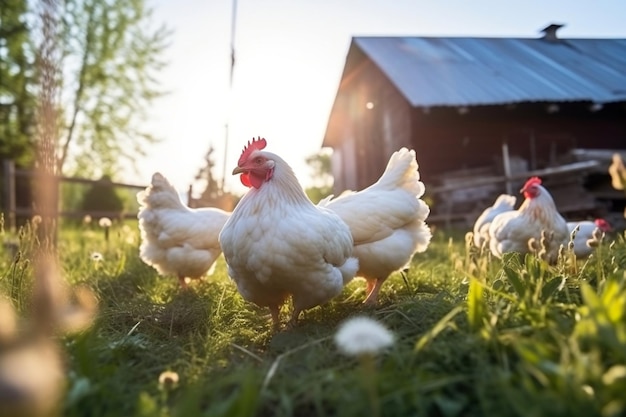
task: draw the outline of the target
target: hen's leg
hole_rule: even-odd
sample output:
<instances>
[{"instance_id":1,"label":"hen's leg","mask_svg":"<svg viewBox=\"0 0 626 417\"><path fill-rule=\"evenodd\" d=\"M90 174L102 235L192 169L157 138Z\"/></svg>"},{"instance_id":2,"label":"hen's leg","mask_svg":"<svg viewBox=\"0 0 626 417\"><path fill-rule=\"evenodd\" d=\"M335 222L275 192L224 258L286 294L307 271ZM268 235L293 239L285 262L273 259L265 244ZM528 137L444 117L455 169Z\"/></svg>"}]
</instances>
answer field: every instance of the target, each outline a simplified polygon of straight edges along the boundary
<instances>
[{"instance_id":1,"label":"hen's leg","mask_svg":"<svg viewBox=\"0 0 626 417\"><path fill-rule=\"evenodd\" d=\"M178 279L180 284L180 288L183 290L184 290L188 289L188 285L186 279L186 277L182 276L178 276Z\"/></svg>"},{"instance_id":2,"label":"hen's leg","mask_svg":"<svg viewBox=\"0 0 626 417\"><path fill-rule=\"evenodd\" d=\"M376 282L376 280L374 279L366 279L366 299L369 297L375 286Z\"/></svg>"},{"instance_id":3,"label":"hen's leg","mask_svg":"<svg viewBox=\"0 0 626 417\"><path fill-rule=\"evenodd\" d=\"M371 299L372 295L378 284L378 280L376 279L366 279L367 286L366 287L366 297L363 303L366 304L371 304L369 305L375 304L375 300L373 303L369 301L367 301ZM372 297L376 298L376 294ZM378 290L375 291L378 292Z\"/></svg>"},{"instance_id":4,"label":"hen's leg","mask_svg":"<svg viewBox=\"0 0 626 417\"><path fill-rule=\"evenodd\" d=\"M370 306L373 306L377 304L377 297L384 280L381 279L371 280L372 284L373 282L372 287L363 303ZM368 291L370 286L370 281L368 281Z\"/></svg>"}]
</instances>

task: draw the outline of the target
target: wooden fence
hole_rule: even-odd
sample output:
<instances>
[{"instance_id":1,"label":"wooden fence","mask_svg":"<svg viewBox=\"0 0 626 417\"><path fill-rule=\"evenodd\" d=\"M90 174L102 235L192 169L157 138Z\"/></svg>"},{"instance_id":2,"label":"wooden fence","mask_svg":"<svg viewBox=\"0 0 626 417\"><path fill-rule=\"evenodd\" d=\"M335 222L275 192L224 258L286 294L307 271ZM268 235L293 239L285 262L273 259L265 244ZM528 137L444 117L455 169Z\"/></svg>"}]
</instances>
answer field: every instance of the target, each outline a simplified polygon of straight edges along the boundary
<instances>
[{"instance_id":1,"label":"wooden fence","mask_svg":"<svg viewBox=\"0 0 626 417\"><path fill-rule=\"evenodd\" d=\"M3 198L2 211L5 216L5 225L12 230L16 225L16 218L19 216L32 217L35 213L33 207L18 207L16 196L16 178L24 177L31 179L35 178L35 172L32 170L20 169L16 168L13 161L9 160L3 160ZM147 185L138 185L99 180L94 180L72 177L59 176L55 178L58 184L65 183L74 183L90 185L99 184L105 184L111 187L130 189L139 191L145 189ZM69 218L83 218L87 215L97 218L103 217L116 218L120 217L120 212L100 211L79 211L56 210L59 216ZM133 213L122 213L121 216L127 218L135 218L137 214Z\"/></svg>"},{"instance_id":2,"label":"wooden fence","mask_svg":"<svg viewBox=\"0 0 626 417\"><path fill-rule=\"evenodd\" d=\"M589 160L566 164L559 166L507 175L471 177L460 180L454 183L434 187L427 190L428 194L440 202L428 218L429 222L443 224L448 227L456 221L469 225L475 220L482 210L493 202L493 198L502 192L512 193L511 184L522 182L533 176L550 179L554 182L551 192L560 212L564 214L572 212L589 211L599 208L592 194L585 191L582 186L582 177L585 172L597 170L601 164L595 160ZM479 193L480 187L497 185L496 189L501 190L494 194L493 189L487 198ZM468 205L474 205L473 209L468 209ZM456 195L458 191L464 191L458 195Z\"/></svg>"}]
</instances>

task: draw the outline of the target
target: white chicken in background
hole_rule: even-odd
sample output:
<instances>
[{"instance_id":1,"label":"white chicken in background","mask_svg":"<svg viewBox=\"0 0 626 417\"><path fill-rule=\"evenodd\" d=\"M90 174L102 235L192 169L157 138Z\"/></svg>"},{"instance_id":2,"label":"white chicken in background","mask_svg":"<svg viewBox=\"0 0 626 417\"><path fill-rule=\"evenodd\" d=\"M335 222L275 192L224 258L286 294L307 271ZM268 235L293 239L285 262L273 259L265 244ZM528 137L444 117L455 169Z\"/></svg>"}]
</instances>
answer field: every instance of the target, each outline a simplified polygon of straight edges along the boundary
<instances>
[{"instance_id":1,"label":"white chicken in background","mask_svg":"<svg viewBox=\"0 0 626 417\"><path fill-rule=\"evenodd\" d=\"M529 241L533 240L546 242L546 259L550 262L556 261L559 248L569 234L565 219L558 212L552 197L546 188L541 185L541 179L537 177L532 177L524 185L520 192L524 194L525 200L517 210L501 213L494 218L489 228L489 241L490 249L493 255L500 258L506 252L517 252L523 254L530 252L530 246ZM545 238L541 239L543 231Z\"/></svg>"},{"instance_id":2,"label":"white chicken in background","mask_svg":"<svg viewBox=\"0 0 626 417\"><path fill-rule=\"evenodd\" d=\"M402 148L392 154L385 170L377 182L362 191L356 192L351 191L345 192L335 199L329 196L318 204L330 209L339 215L349 227L354 241L354 254L359 260L359 270L356 274L367 281L365 304L376 305L380 287L392 272L401 271L409 266L415 253L426 251L431 239L431 232L425 221L430 212L429 207L421 198L426 189L420 179L415 151Z\"/></svg>"},{"instance_id":3,"label":"white chicken in background","mask_svg":"<svg viewBox=\"0 0 626 417\"><path fill-rule=\"evenodd\" d=\"M473 229L473 233L474 245L478 248L483 248L483 245L486 245L489 239L489 227L494 218L499 214L514 210L515 204L517 199L516 196L505 194L501 194L496 199L492 206L486 208L479 216L475 222Z\"/></svg>"},{"instance_id":4,"label":"white chicken in background","mask_svg":"<svg viewBox=\"0 0 626 417\"><path fill-rule=\"evenodd\" d=\"M290 166L280 156L262 150L266 147L266 139L252 139L243 150L233 174L241 174L241 182L250 189L239 202L221 232L219 238L228 267L228 272L244 299L270 309L275 328L279 327L280 321L279 316L280 308L290 295L292 299L293 309L290 323L294 325L302 311L325 303L340 293L346 283L353 279L358 269L358 260L353 255L353 241L349 228L340 217L330 210L313 204L304 192Z\"/></svg>"},{"instance_id":5,"label":"white chicken in background","mask_svg":"<svg viewBox=\"0 0 626 417\"><path fill-rule=\"evenodd\" d=\"M136 195L140 206L138 217L141 236L140 257L145 263L152 266L162 275L176 275L183 289L187 287L187 279L197 279L213 272L216 260L222 252L219 243L219 232L232 213L216 208L203 208L193 209L184 205L175 189L161 173L153 174L150 186Z\"/></svg>"},{"instance_id":6,"label":"white chicken in background","mask_svg":"<svg viewBox=\"0 0 626 417\"><path fill-rule=\"evenodd\" d=\"M563 245L567 247L570 242L572 243L572 249L577 258L584 258L590 255L603 238L604 234L612 231L611 225L604 219L599 218L591 221L567 222L569 234ZM570 238L576 229L573 240Z\"/></svg>"}]
</instances>

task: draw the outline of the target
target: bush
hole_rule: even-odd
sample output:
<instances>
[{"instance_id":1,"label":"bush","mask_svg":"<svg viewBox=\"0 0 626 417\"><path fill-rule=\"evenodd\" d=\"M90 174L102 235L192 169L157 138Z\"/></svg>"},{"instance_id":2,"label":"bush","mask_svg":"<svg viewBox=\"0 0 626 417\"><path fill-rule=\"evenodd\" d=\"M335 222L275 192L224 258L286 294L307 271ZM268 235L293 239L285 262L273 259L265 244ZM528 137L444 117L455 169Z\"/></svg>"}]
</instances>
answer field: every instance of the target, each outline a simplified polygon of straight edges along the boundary
<instances>
[{"instance_id":1,"label":"bush","mask_svg":"<svg viewBox=\"0 0 626 417\"><path fill-rule=\"evenodd\" d=\"M92 185L83 196L82 209L90 214L97 212L110 212L120 215L124 207L123 199L118 194L113 186L112 186L110 177L105 175L97 182Z\"/></svg>"}]
</instances>

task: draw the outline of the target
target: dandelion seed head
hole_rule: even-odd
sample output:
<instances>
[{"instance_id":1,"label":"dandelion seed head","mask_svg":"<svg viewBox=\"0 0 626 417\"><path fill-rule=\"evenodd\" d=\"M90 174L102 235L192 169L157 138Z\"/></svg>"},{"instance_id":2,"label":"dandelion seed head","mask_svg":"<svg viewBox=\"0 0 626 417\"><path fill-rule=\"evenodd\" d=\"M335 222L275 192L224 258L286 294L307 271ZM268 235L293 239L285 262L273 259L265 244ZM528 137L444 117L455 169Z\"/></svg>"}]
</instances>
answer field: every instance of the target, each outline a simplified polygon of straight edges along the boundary
<instances>
[{"instance_id":1,"label":"dandelion seed head","mask_svg":"<svg viewBox=\"0 0 626 417\"><path fill-rule=\"evenodd\" d=\"M335 342L341 352L347 355L354 356L358 356L366 354L375 354L392 345L394 341L394 336L387 328L375 320L365 317L354 317L341 324L335 335Z\"/></svg>"},{"instance_id":2,"label":"dandelion seed head","mask_svg":"<svg viewBox=\"0 0 626 417\"><path fill-rule=\"evenodd\" d=\"M102 254L98 252L92 252L90 256L93 261L95 262L99 262L104 260L104 258Z\"/></svg>"},{"instance_id":3,"label":"dandelion seed head","mask_svg":"<svg viewBox=\"0 0 626 417\"><path fill-rule=\"evenodd\" d=\"M158 379L159 383L160 386L166 389L170 389L174 387L178 384L179 380L179 376L176 372L170 371L165 371L160 374Z\"/></svg>"},{"instance_id":4,"label":"dandelion seed head","mask_svg":"<svg viewBox=\"0 0 626 417\"><path fill-rule=\"evenodd\" d=\"M99 225L100 227L107 228L112 226L112 220L107 217L103 217L99 219Z\"/></svg>"},{"instance_id":5,"label":"dandelion seed head","mask_svg":"<svg viewBox=\"0 0 626 417\"><path fill-rule=\"evenodd\" d=\"M92 220L92 219L91 215L88 214L83 217L83 224L87 225L91 224Z\"/></svg>"}]
</instances>

